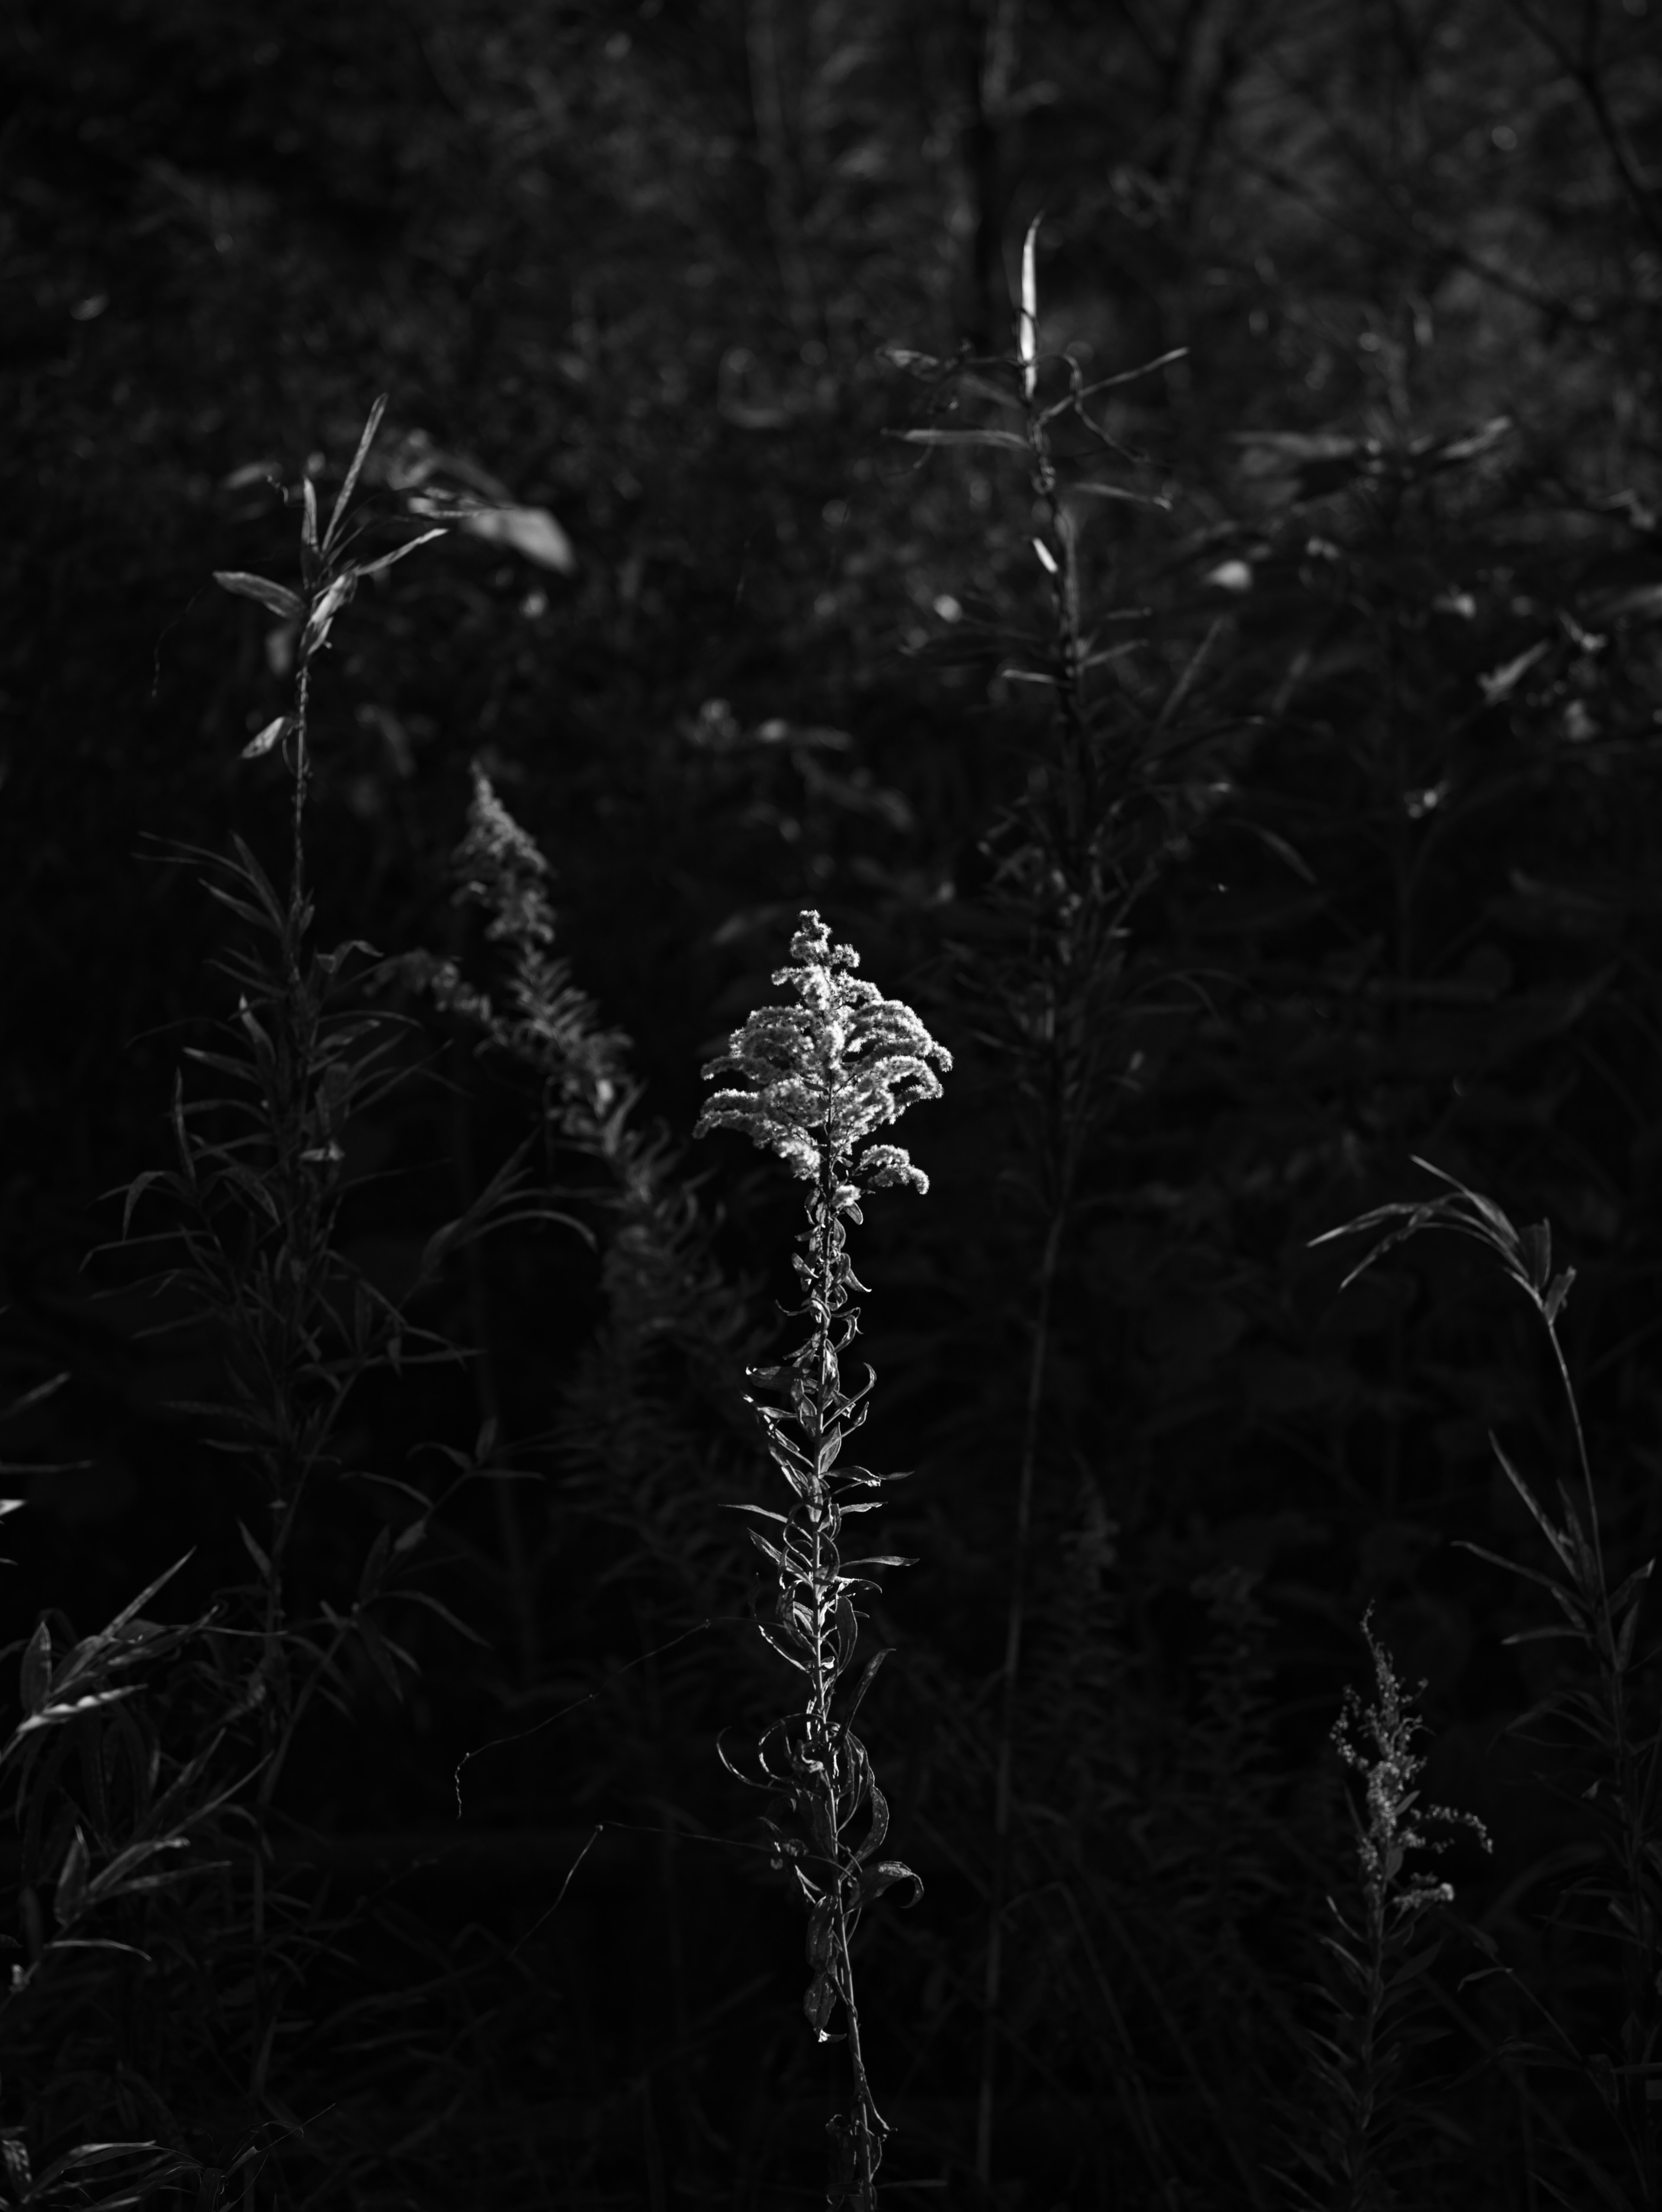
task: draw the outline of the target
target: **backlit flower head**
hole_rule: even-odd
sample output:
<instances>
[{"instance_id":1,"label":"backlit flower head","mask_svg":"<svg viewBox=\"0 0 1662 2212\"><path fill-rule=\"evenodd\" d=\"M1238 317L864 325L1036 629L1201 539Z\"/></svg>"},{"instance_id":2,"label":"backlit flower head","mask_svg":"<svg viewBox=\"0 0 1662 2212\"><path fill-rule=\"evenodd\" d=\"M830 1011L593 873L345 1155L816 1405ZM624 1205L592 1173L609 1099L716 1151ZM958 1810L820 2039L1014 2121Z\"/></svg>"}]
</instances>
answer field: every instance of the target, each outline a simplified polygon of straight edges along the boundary
<instances>
[{"instance_id":1,"label":"backlit flower head","mask_svg":"<svg viewBox=\"0 0 1662 2212\"><path fill-rule=\"evenodd\" d=\"M1377 1701L1364 1711L1355 1691L1347 1689L1341 1717L1330 1734L1343 1760L1361 1774L1366 1785L1367 1819L1359 1825L1358 1848L1366 1889L1376 1912L1390 1899L1401 1917L1410 1918L1425 1905L1452 1902L1453 1887L1422 1872L1404 1875L1404 1862L1409 1850L1442 1850L1447 1838L1428 1837L1420 1822L1471 1828L1486 1849L1492 1848L1482 1822L1473 1814L1422 1804L1419 1778L1426 1762L1413 1749L1413 1740L1424 1726L1407 1701L1385 1647L1373 1631L1371 1605L1362 1624L1375 1667ZM1359 1728L1371 1739L1371 1748L1355 1741Z\"/></svg>"},{"instance_id":2,"label":"backlit flower head","mask_svg":"<svg viewBox=\"0 0 1662 2212\"><path fill-rule=\"evenodd\" d=\"M901 1147L886 1143L860 1150L870 1135L919 1101L941 1095L936 1068L950 1072L953 1060L907 1005L882 998L876 987L851 975L859 957L849 945L834 945L818 911L807 910L790 945L792 964L776 972L772 981L795 991L799 1004L760 1007L730 1036L728 1052L705 1066L703 1075L737 1074L751 1087L720 1090L708 1101L696 1133L720 1127L734 1127L779 1154L800 1179L816 1181L828 1159L838 1183L849 1188L849 1204L857 1190L903 1185L926 1191L928 1181Z\"/></svg>"}]
</instances>

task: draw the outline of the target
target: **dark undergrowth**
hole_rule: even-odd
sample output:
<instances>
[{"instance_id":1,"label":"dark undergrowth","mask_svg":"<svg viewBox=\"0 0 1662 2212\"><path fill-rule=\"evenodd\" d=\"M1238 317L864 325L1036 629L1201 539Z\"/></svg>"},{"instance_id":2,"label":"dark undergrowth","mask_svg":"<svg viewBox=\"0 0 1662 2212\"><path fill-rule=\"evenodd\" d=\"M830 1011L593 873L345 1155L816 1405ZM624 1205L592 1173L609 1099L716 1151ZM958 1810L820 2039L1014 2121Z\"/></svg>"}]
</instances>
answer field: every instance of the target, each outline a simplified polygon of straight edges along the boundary
<instances>
[{"instance_id":1,"label":"dark undergrowth","mask_svg":"<svg viewBox=\"0 0 1662 2212\"><path fill-rule=\"evenodd\" d=\"M1659 78L1643 3L1181 10L684 8L305 16L277 88L250 21L67 4L25 31L29 174L6 245L70 337L17 371L40 463L0 679L27 721L13 763L5 1268L7 1824L0 1842L0 2193L6 2203L367 2211L785 2205L1662 2212L1656 1389L1662 557L1654 420ZM172 293L201 360L157 317L125 337L111 235Z\"/></svg>"}]
</instances>

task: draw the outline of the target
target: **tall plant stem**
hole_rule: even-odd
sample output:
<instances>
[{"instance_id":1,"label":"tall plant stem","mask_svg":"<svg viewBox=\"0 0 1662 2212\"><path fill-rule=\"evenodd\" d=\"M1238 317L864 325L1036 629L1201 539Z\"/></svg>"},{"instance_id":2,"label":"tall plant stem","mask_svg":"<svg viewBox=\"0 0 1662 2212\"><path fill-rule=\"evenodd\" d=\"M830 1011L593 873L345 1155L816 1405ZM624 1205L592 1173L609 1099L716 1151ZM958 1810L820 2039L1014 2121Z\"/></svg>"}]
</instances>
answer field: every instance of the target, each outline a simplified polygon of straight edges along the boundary
<instances>
[{"instance_id":1,"label":"tall plant stem","mask_svg":"<svg viewBox=\"0 0 1662 2212\"><path fill-rule=\"evenodd\" d=\"M303 897L304 877L304 816L310 781L309 728L310 661L303 657L297 674L295 694L295 726L294 733L294 781L291 815L291 909L298 907ZM296 941L292 954L297 968L300 948Z\"/></svg>"},{"instance_id":2,"label":"tall plant stem","mask_svg":"<svg viewBox=\"0 0 1662 2212\"><path fill-rule=\"evenodd\" d=\"M1620 1811L1619 1869L1625 1889L1629 1941L1623 1946L1629 2033L1644 2031L1642 2057L1649 2061L1654 2036L1658 1983L1658 1939L1654 1911L1647 1891L1646 1872L1653 1847L1648 1836L1658 1771L1656 1753L1644 1768L1635 1743L1626 1690L1626 1671L1618 1650L1597 1499L1580 1407L1553 1317L1543 1316L1569 1411L1586 1496L1600 1607L1598 1659L1613 1741L1616 1801ZM1647 2207L1655 2207L1662 2197L1656 2154L1656 2140L1645 2081L1636 2100L1628 2089L1629 2110L1637 2109L1629 2142ZM1637 2054L1631 2048L1624 2055L1632 2062Z\"/></svg>"},{"instance_id":3,"label":"tall plant stem","mask_svg":"<svg viewBox=\"0 0 1662 2212\"><path fill-rule=\"evenodd\" d=\"M977 2126L976 2173L983 2187L989 2186L1004 1914L1009 1887L1014 1749L1026 1611L1027 1573L1040 1423L1052 1301L1066 1212L1065 1199L1058 1202L1049 1224L1042 1258L1034 1334L1029 1364L1018 1489L1011 1586L1007 1620L995 1780L994 1876L990 1898Z\"/></svg>"},{"instance_id":4,"label":"tall plant stem","mask_svg":"<svg viewBox=\"0 0 1662 2212\"><path fill-rule=\"evenodd\" d=\"M976 2172L982 2187L989 2187L1005 1915L1010 1884L1014 1768L1038 1443L1055 1283L1082 1130L1080 1109L1088 1105L1088 1081L1071 1098L1064 1068L1053 1070L1052 1111L1059 1116L1044 1132L1056 1173L1054 1200L1042 1251L1025 1403L995 1766L993 1881L989 1903L977 2124ZM1015 332L1034 490L1047 512L1060 556L1047 558L1052 588L1054 690L1061 755L1061 821L1050 828L1065 876L1075 884L1092 881L1082 853L1094 795L1094 778L1081 698L1081 592L1076 531L1062 499L1044 415L1038 397L1035 254L1038 221L1035 218L1024 244L1021 301ZM1065 1024L1052 1020L1052 1050L1065 1033Z\"/></svg>"},{"instance_id":5,"label":"tall plant stem","mask_svg":"<svg viewBox=\"0 0 1662 2212\"><path fill-rule=\"evenodd\" d=\"M511 1614L515 1626L521 1689L530 1688L539 1655L532 1577L521 1523L510 1482L500 1480L492 1483L499 1545ZM488 1278L483 1255L476 1242L469 1241L460 1256L474 1353L470 1367L481 1423L495 1440L501 1434L501 1394L492 1337ZM472 1114L466 1078L466 1053L460 1022L452 1022L450 1043L453 1083L449 1113L453 1170L459 1210L465 1214L478 1199L478 1188ZM460 915L452 916L451 956L460 952Z\"/></svg>"},{"instance_id":6,"label":"tall plant stem","mask_svg":"<svg viewBox=\"0 0 1662 2212\"><path fill-rule=\"evenodd\" d=\"M839 1169L831 1145L825 1145L815 1201L819 1249L815 1357L817 1376L812 1411L812 1441L817 1449L823 1442L841 1378L831 1320L835 1283L836 1188ZM882 2130L864 2064L848 1927L847 1890L839 1853L834 1855L830 1874L836 1893L836 1921L854 2099L854 2130L859 2162L857 2203L861 2212L876 2212L874 2131ZM837 1724L831 1718L832 1678L824 1658L823 1623L817 1621L813 1706L822 1765L820 1789L828 1833L837 1837ZM813 1564L816 1582L826 1567L820 1547L829 1498L818 1501Z\"/></svg>"}]
</instances>

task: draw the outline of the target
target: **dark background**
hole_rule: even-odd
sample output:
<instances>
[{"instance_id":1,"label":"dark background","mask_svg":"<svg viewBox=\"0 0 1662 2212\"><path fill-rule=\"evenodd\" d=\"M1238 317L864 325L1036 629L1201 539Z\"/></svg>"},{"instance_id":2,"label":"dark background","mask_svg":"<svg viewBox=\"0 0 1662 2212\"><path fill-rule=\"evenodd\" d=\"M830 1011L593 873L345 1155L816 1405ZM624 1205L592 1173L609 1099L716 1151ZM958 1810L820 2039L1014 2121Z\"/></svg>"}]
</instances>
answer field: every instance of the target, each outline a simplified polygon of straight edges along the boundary
<instances>
[{"instance_id":1,"label":"dark background","mask_svg":"<svg viewBox=\"0 0 1662 2212\"><path fill-rule=\"evenodd\" d=\"M861 1972L879 2103L900 2130L885 2173L983 2202L971 2176L990 1811L1017 1468L1044 1218L1023 1088L1022 935L992 896L998 823L1055 757L1042 693L1008 678L1012 638L1044 629L1031 489L1017 456L891 435L935 419L947 386L881 349L1001 354L1013 270L1041 210L1041 344L1093 374L1187 356L1112 396L1114 430L1168 503L1092 503L1082 540L1088 621L1149 609L1111 683L1139 729L1185 672L1166 783L1175 795L1106 1049L1115 1090L1069 1210L1044 1376L995 2180L1001 2204L1282 2202L1268 2092L1288 2087L1327 1897L1355 1885L1329 1728L1348 1683L1367 1683L1362 1612L1424 1681L1429 1796L1481 1814L1496 1844L1445 1866L1464 1907L1592 2047L1609 1992L1548 1908L1586 1833L1498 1729L1578 1662L1568 1646L1501 1643L1548 1605L1455 1547L1546 1562L1495 1465L1495 1428L1543 1495L1574 1470L1564 1402L1537 1322L1482 1255L1428 1239L1340 1297L1338 1257L1307 1243L1367 1206L1425 1191L1432 1158L1505 1206L1580 1271L1563 1334L1581 1395L1613 1577L1649 1557L1662 1444L1655 1364L1662 48L1646 0L237 0L27 3L10 12L3 198L3 1356L14 1395L70 1377L9 1430L12 1632L86 1633L193 1547L159 1602L185 1617L245 1571L243 1473L174 1402L212 1395L214 1345L200 1330L157 1342L112 1193L167 1158L182 1054L235 1009L213 962L236 927L169 851L236 834L283 867L287 787L242 744L286 702L271 621L214 588L215 569L293 578L299 474L332 486L379 392L380 454L430 441L435 479L548 510L569 564L454 531L367 588L341 617L314 695L318 939L490 957L449 902L477 759L551 862L559 951L683 1145L698 1111L700 1062L768 994L797 912L815 905L959 1058L901 1135L935 1179L874 1201L855 1249L878 1379L868 1457L915 1470L885 1546L921 1563L888 1578L877 1631L898 1652L865 1710L897 1845L929 1887L922 1906L874 1909ZM346 1715L320 1713L290 1763L277 1863L305 1912L362 1911L295 1974L264 2112L215 2076L200 1990L137 2040L129 1990L70 1998L7 2053L0 2116L41 2155L90 2129L231 2166L233 2146L273 2122L270 2160L236 2187L283 2204L618 2204L807 2201L843 2060L800 2015L800 1917L713 1749L784 1709L745 1626L755 1581L726 1497L769 1493L738 1392L745 1344L777 1346L797 1195L728 1135L674 1172L703 1176L713 1273L648 1372L610 1368L600 1259L569 1231L504 1231L422 1311L478 1356L466 1367L373 1376L349 1407L344 1450L404 1476L497 1418L498 1460L532 1479L477 1485L447 1517L428 1584L484 1643L389 1600L418 1662L397 1700L366 1656ZM494 1167L538 1119L538 1091L414 1002L408 1082L352 1138L347 1250L393 1284L450 1206L458 1159ZM1456 1989L1477 1959L1451 1950L1426 2090L1476 2068L1436 2135L1446 2201L1514 2205L1528 2157L1618 2163L1607 2113L1574 2071L1522 2075L1502 1994ZM305 1555L311 1586L348 1603L377 1524L363 1494L319 1492ZM485 1740L587 1704L466 1769Z\"/></svg>"}]
</instances>

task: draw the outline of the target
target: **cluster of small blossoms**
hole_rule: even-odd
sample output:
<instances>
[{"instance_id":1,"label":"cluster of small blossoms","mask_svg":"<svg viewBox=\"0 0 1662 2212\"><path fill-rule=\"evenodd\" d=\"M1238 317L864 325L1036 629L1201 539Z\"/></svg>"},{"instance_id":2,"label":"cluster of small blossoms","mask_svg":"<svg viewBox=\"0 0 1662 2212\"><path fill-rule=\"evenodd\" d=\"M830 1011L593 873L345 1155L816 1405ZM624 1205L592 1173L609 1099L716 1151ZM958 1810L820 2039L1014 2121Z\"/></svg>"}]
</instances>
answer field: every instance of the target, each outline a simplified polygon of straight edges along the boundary
<instances>
[{"instance_id":1,"label":"cluster of small blossoms","mask_svg":"<svg viewBox=\"0 0 1662 2212\"><path fill-rule=\"evenodd\" d=\"M593 1000L572 983L567 963L551 953L557 922L545 887L550 866L534 842L503 805L484 771L475 763L466 832L454 855L458 900L483 908L488 916L484 935L511 954L508 987L513 1013L499 1012L488 995L465 981L455 963L423 954L408 956L403 964L406 981L430 992L438 1006L474 1022L498 1048L539 1071L562 1099L568 1134L581 1138L591 1121L603 1139L620 1105L636 1096L625 1064L626 1039L602 1028Z\"/></svg>"},{"instance_id":2,"label":"cluster of small blossoms","mask_svg":"<svg viewBox=\"0 0 1662 2212\"><path fill-rule=\"evenodd\" d=\"M1332 1729L1332 1740L1344 1761L1361 1774L1366 1786L1367 1819L1358 1835L1358 1850L1371 1911L1379 1918L1390 1901L1400 1919L1409 1919L1428 1905L1452 1902L1452 1887L1421 1872L1401 1880L1405 1856L1410 1850L1444 1849L1446 1838L1428 1838L1416 1823L1418 1778L1426 1763L1412 1751L1413 1738L1425 1725L1406 1705L1387 1650L1373 1632L1371 1607L1362 1624L1374 1662L1378 1701L1363 1711L1354 1689L1346 1690L1341 1717ZM1472 1828L1486 1849L1492 1848L1486 1830L1476 1816L1434 1805L1420 1808L1417 1820ZM1364 1727L1372 1744L1372 1752L1358 1746L1353 1731Z\"/></svg>"},{"instance_id":3,"label":"cluster of small blossoms","mask_svg":"<svg viewBox=\"0 0 1662 2212\"><path fill-rule=\"evenodd\" d=\"M790 945L792 965L774 972L773 983L795 990L800 1005L758 1008L730 1038L728 1053L705 1065L703 1075L734 1073L753 1087L719 1091L708 1101L696 1133L730 1127L777 1153L799 1179L818 1182L830 1168L837 1210L855 1216L861 1191L900 1185L927 1192L928 1178L901 1146L865 1141L914 1103L941 1096L935 1068L950 1073L953 1060L907 1005L883 998L875 987L852 975L860 956L848 945L834 945L818 911L805 911Z\"/></svg>"},{"instance_id":4,"label":"cluster of small blossoms","mask_svg":"<svg viewBox=\"0 0 1662 2212\"><path fill-rule=\"evenodd\" d=\"M554 917L543 887L550 870L545 856L499 799L487 775L476 761L472 766L473 789L466 833L454 854L454 868L466 895L491 910L486 937L521 948L551 945L555 934Z\"/></svg>"}]
</instances>

